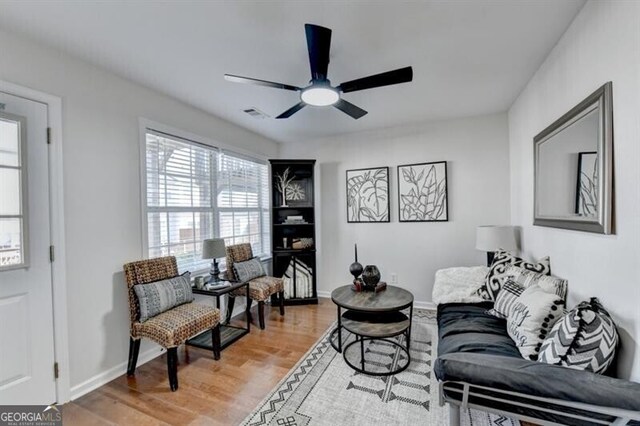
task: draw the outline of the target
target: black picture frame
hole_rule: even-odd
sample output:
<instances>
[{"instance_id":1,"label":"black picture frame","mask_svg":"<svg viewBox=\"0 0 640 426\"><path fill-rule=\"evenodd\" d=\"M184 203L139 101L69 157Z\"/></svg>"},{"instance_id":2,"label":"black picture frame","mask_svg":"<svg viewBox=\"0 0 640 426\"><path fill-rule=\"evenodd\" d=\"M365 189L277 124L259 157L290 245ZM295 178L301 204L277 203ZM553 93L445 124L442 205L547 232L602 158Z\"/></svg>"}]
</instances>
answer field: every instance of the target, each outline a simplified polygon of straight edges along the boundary
<instances>
[{"instance_id":1,"label":"black picture frame","mask_svg":"<svg viewBox=\"0 0 640 426\"><path fill-rule=\"evenodd\" d=\"M578 161L576 179L575 210L574 208L575 215L586 216L585 209L592 205L594 209L593 216L597 211L597 190L598 186L597 179L597 151L578 152ZM582 167L586 164L585 158L588 156L594 156L593 163L593 169L591 175L586 174L589 171L584 171ZM585 196L592 198L590 204L589 201L583 201ZM593 197L593 193L595 190L595 197Z\"/></svg>"},{"instance_id":2,"label":"black picture frame","mask_svg":"<svg viewBox=\"0 0 640 426\"><path fill-rule=\"evenodd\" d=\"M288 206L294 207L305 206L313 206L313 187L311 179L307 178L303 178L301 179L294 179L291 183L288 191L292 185L299 185L304 193L304 198L299 200L287 199L284 197L286 202Z\"/></svg>"},{"instance_id":3,"label":"black picture frame","mask_svg":"<svg viewBox=\"0 0 640 426\"><path fill-rule=\"evenodd\" d=\"M449 205L447 167L446 161L406 164L397 166L398 204L398 216L399 222L447 222L449 218L448 210ZM424 188L428 186L428 193L423 193ZM432 209L428 210L429 204L433 205ZM419 207L424 206L424 210ZM432 198L433 202L429 203Z\"/></svg>"},{"instance_id":4,"label":"black picture frame","mask_svg":"<svg viewBox=\"0 0 640 426\"><path fill-rule=\"evenodd\" d=\"M376 167L346 170L346 191L347 223L390 223L390 207L389 186L390 170L388 166ZM357 208L355 202L365 201L365 207L359 202Z\"/></svg>"}]
</instances>

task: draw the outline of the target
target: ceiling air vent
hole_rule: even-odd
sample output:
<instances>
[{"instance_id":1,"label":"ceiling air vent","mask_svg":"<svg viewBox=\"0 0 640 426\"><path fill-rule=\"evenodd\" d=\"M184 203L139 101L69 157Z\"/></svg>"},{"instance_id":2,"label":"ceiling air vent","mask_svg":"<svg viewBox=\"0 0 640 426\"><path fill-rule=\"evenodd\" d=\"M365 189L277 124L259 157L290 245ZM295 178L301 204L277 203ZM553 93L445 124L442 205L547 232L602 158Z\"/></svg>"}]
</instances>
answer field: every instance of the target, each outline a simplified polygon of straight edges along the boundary
<instances>
[{"instance_id":1,"label":"ceiling air vent","mask_svg":"<svg viewBox=\"0 0 640 426\"><path fill-rule=\"evenodd\" d=\"M263 112L254 107L249 107L251 108L245 109L242 111L244 112L252 117L257 119L261 119L268 118L269 116Z\"/></svg>"}]
</instances>

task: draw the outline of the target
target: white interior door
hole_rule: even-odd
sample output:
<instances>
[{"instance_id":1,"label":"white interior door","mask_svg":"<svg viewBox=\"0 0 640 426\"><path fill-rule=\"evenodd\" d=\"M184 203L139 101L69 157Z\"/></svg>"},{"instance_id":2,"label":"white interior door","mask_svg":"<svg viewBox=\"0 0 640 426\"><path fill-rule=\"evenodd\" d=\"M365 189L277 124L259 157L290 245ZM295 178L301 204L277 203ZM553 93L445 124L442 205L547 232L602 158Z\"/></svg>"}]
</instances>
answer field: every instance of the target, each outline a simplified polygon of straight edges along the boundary
<instances>
[{"instance_id":1,"label":"white interior door","mask_svg":"<svg viewBox=\"0 0 640 426\"><path fill-rule=\"evenodd\" d=\"M52 283L50 257L49 190L47 128L47 105L0 92L0 405L11 404L49 404L56 401L54 362Z\"/></svg>"}]
</instances>

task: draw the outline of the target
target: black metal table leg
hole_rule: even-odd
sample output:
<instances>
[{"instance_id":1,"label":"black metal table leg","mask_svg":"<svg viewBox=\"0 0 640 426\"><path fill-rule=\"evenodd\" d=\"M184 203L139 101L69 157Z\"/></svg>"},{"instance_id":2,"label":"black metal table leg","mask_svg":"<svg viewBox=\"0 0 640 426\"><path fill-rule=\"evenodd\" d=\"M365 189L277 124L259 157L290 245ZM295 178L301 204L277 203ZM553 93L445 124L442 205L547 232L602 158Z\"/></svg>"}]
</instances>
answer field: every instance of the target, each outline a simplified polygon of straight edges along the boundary
<instances>
[{"instance_id":1,"label":"black metal table leg","mask_svg":"<svg viewBox=\"0 0 640 426\"><path fill-rule=\"evenodd\" d=\"M247 282L246 287L246 314L247 328L247 332L251 331L250 330L251 317L250 314L251 301L249 293L249 285Z\"/></svg>"},{"instance_id":2,"label":"black metal table leg","mask_svg":"<svg viewBox=\"0 0 640 426\"><path fill-rule=\"evenodd\" d=\"M413 302L410 306L409 322L409 326L407 330L407 339L406 344L408 353L410 351L411 339L411 335L413 316Z\"/></svg>"}]
</instances>

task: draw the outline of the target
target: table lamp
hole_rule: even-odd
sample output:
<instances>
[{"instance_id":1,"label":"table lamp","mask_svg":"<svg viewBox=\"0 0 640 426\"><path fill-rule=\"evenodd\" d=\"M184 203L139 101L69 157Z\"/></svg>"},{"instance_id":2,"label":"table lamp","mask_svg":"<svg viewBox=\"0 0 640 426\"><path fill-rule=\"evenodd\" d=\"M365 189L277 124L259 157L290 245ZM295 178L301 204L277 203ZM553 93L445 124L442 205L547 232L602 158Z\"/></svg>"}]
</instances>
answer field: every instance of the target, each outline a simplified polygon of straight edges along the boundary
<instances>
[{"instance_id":1,"label":"table lamp","mask_svg":"<svg viewBox=\"0 0 640 426\"><path fill-rule=\"evenodd\" d=\"M510 251L519 250L518 242L516 238L516 228L513 226L477 226L476 241L476 249L488 252L487 253L487 266L491 266L496 252L500 249Z\"/></svg>"},{"instance_id":2,"label":"table lamp","mask_svg":"<svg viewBox=\"0 0 640 426\"><path fill-rule=\"evenodd\" d=\"M226 248L224 239L220 238L215 238L211 239L205 239L203 242L203 246L202 259L213 259L210 271L210 274L215 281L219 280L219 274L220 272L217 259L226 256Z\"/></svg>"}]
</instances>

